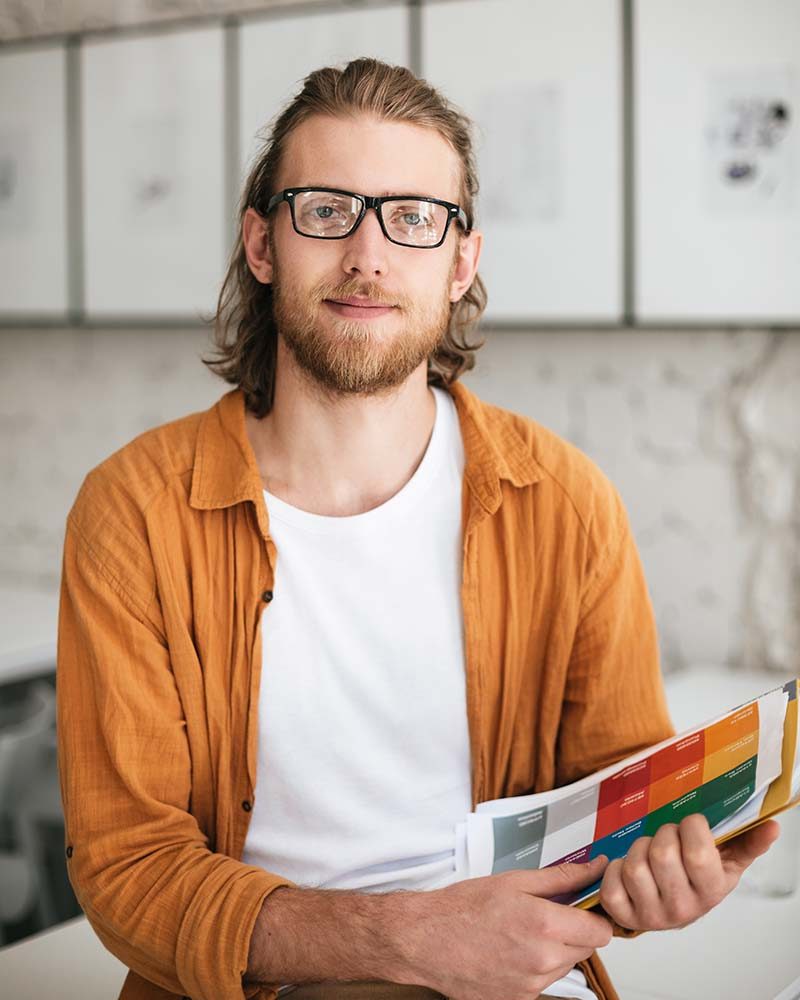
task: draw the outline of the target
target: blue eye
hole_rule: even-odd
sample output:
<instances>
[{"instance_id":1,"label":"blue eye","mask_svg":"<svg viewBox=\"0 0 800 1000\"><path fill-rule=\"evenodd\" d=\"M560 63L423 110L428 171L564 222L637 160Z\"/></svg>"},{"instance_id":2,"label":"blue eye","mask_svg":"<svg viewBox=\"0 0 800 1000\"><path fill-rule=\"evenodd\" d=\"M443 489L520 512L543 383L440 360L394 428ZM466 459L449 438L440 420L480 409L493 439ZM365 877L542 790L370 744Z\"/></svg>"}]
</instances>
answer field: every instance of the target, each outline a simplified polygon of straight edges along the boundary
<instances>
[{"instance_id":1,"label":"blue eye","mask_svg":"<svg viewBox=\"0 0 800 1000\"><path fill-rule=\"evenodd\" d=\"M320 206L314 209L314 212L321 218L329 218L333 213L333 207L326 205L324 206Z\"/></svg>"}]
</instances>

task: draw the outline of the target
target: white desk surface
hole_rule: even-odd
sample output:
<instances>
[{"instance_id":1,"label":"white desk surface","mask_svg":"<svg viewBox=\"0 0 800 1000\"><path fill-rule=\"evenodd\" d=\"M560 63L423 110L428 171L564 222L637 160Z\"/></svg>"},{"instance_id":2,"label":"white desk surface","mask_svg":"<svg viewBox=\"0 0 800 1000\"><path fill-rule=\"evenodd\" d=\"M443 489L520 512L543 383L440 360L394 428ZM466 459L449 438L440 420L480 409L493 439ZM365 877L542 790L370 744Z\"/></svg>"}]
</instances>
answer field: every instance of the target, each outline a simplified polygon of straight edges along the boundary
<instances>
[{"instance_id":1,"label":"white desk surface","mask_svg":"<svg viewBox=\"0 0 800 1000\"><path fill-rule=\"evenodd\" d=\"M26 588L1 587L0 592L0 684L22 680L55 670L59 595Z\"/></svg>"},{"instance_id":2,"label":"white desk surface","mask_svg":"<svg viewBox=\"0 0 800 1000\"><path fill-rule=\"evenodd\" d=\"M84 917L80 917L0 950L0 995L15 1000L41 1000L47 996L61 1000L117 1000L128 969L104 948Z\"/></svg>"},{"instance_id":3,"label":"white desk surface","mask_svg":"<svg viewBox=\"0 0 800 1000\"><path fill-rule=\"evenodd\" d=\"M800 995L800 947L800 891L787 898L767 899L741 885L724 903L700 921L680 931L645 934L633 940L616 939L601 953L623 1000L796 1000ZM81 917L0 951L0 979L3 994L18 1000L38 1000L46 995L66 1000L113 1000L117 997L127 970L101 946L85 919ZM740 675L698 670L671 680L667 687L675 724L680 731L777 685L782 679L773 675Z\"/></svg>"}]
</instances>

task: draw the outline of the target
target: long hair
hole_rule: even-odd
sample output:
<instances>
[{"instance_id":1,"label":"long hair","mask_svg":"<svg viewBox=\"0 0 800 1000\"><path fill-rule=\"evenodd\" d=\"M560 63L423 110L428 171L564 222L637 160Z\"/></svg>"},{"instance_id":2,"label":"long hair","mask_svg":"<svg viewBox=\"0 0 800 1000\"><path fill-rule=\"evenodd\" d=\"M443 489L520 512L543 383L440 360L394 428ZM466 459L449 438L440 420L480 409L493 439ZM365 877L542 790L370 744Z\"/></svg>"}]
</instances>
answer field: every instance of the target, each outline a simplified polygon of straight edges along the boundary
<instances>
[{"instance_id":1,"label":"long hair","mask_svg":"<svg viewBox=\"0 0 800 1000\"><path fill-rule=\"evenodd\" d=\"M272 285L258 282L247 264L242 235L242 219L249 206L261 210L272 195L289 134L312 114L343 117L365 112L386 121L406 122L436 130L458 154L461 162L460 203L472 228L478 183L471 133L473 123L431 86L405 68L362 57L348 63L344 68L324 67L306 76L302 90L277 117L260 149L247 178L238 207L238 235L218 299L216 313L212 318L216 356L202 361L219 376L243 390L246 408L260 418L272 409L277 355L277 333L272 310ZM428 362L428 383L445 387L474 366L474 353L484 342L470 343L469 333L486 308L487 294L479 275L458 303L451 303L449 326Z\"/></svg>"}]
</instances>

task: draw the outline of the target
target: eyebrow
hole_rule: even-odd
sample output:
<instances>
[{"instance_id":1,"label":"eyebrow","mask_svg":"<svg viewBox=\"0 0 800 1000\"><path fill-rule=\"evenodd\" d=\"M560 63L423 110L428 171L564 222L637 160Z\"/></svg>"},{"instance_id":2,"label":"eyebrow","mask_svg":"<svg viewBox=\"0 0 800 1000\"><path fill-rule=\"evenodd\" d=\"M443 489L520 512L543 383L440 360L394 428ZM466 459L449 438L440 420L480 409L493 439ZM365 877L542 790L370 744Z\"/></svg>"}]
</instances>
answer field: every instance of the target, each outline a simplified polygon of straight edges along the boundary
<instances>
[{"instance_id":1,"label":"eyebrow","mask_svg":"<svg viewBox=\"0 0 800 1000\"><path fill-rule=\"evenodd\" d=\"M391 197L395 195L404 196L408 195L426 198L438 197L434 195L428 194L422 194L419 192L399 191L396 189L384 189L375 197ZM346 191L349 189L332 184L324 183L318 183L314 182L302 186L310 188L329 188L337 190ZM364 193L362 192L351 192L354 193Z\"/></svg>"}]
</instances>

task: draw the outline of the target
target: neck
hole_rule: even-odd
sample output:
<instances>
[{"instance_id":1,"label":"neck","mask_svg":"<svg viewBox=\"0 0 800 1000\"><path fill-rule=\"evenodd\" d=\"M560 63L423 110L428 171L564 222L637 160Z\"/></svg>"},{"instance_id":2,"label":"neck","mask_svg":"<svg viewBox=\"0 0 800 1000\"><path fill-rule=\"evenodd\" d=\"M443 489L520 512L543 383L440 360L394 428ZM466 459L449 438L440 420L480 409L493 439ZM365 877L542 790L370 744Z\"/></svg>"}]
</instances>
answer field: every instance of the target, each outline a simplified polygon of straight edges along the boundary
<instances>
[{"instance_id":1,"label":"neck","mask_svg":"<svg viewBox=\"0 0 800 1000\"><path fill-rule=\"evenodd\" d=\"M245 425L265 489L281 499L308 512L330 516L347 516L362 513L387 501L407 483L423 458L433 428L436 404L427 382L427 365L422 363L402 385L377 396L336 396L315 390L279 339L273 410L260 421L248 412Z\"/></svg>"}]
</instances>

